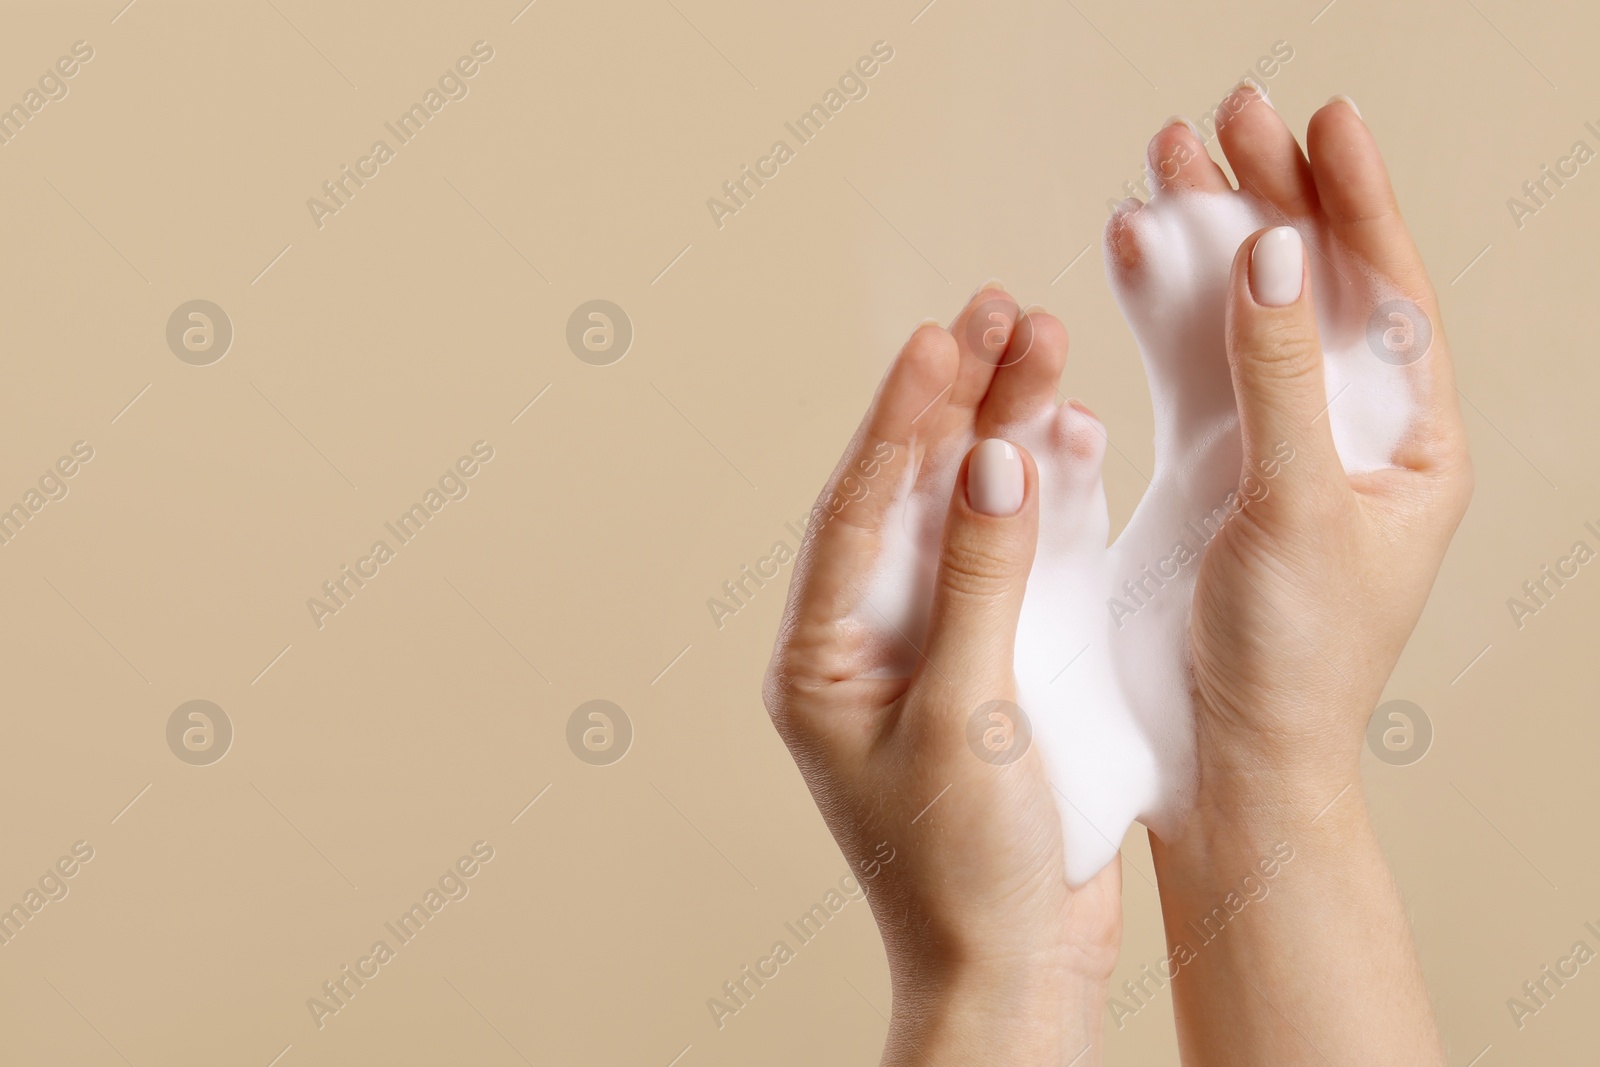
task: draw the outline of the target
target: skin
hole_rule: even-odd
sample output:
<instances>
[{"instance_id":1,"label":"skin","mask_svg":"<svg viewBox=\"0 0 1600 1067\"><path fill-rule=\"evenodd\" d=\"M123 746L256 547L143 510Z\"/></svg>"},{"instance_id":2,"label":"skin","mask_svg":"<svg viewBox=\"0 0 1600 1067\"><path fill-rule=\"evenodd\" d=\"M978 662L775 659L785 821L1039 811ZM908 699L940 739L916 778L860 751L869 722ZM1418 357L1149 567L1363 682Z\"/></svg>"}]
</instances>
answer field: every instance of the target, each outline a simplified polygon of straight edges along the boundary
<instances>
[{"instance_id":1,"label":"skin","mask_svg":"<svg viewBox=\"0 0 1600 1067\"><path fill-rule=\"evenodd\" d=\"M1120 868L1114 865L1075 891L1064 880L1060 824L1043 764L1031 748L1017 761L997 766L978 758L967 743L972 710L991 700L1014 698L1013 639L1037 531L1037 471L1025 453L1026 496L1016 515L1000 517L977 513L966 500L968 465L964 462L951 502L922 668L911 678L871 677L886 652L872 636L847 624L876 555L888 492L923 455L1011 418L1014 406L1052 388L1064 362L1067 336L1057 320L1035 313L1030 357L998 369L967 343L976 304L998 298L993 290L980 293L947 331L931 324L917 329L896 360L821 502L846 502L829 522L814 523L801 554L765 689L766 703L844 854L861 870L885 842L896 857L863 882L887 949L895 996L885 1064L974 1062L1007 1049L1021 1062L1066 1062L1099 1039L1105 991L1120 941Z\"/></svg>"},{"instance_id":2,"label":"skin","mask_svg":"<svg viewBox=\"0 0 1600 1067\"><path fill-rule=\"evenodd\" d=\"M1343 472L1322 410L1327 402L1309 271L1296 304L1264 308L1251 297L1247 267L1258 233L1243 243L1234 265L1226 329L1247 465L1263 460L1277 441L1294 441L1298 455L1266 498L1247 507L1224 528L1202 559L1191 622L1200 778L1197 804L1186 828L1171 841L1151 837L1170 944L1197 941L1187 922L1211 912L1277 844L1294 850L1263 903L1249 905L1172 983L1185 1064L1446 1063L1402 906L1358 788L1365 727L1419 615L1471 493L1472 474L1438 302L1403 220L1378 149L1361 117L1345 102L1332 102L1313 115L1308 130L1309 161L1276 111L1248 90L1236 95L1218 136L1241 183L1289 215L1323 217L1335 239L1399 287L1434 323L1418 420L1391 468L1350 477ZM1221 171L1202 154L1186 177L1202 189L1228 188ZM1193 138L1185 128L1170 127L1157 140Z\"/></svg>"},{"instance_id":3,"label":"skin","mask_svg":"<svg viewBox=\"0 0 1600 1067\"><path fill-rule=\"evenodd\" d=\"M1192 624L1200 783L1193 815L1171 839L1152 838L1170 947L1198 940L1190 929L1277 856L1269 894L1243 908L1170 982L1185 1064L1444 1063L1401 904L1356 785L1365 724L1419 614L1445 548L1470 496L1471 476L1436 299L1398 212L1382 160L1362 120L1343 102L1324 107L1310 122L1308 160L1273 109L1246 94L1223 106L1219 137L1244 189L1295 216L1321 214L1342 244L1401 287L1435 323L1420 419L1392 469L1351 477L1341 468L1322 409L1326 401L1309 274L1294 305L1264 308L1251 297L1248 262L1259 232L1243 242L1234 266L1225 327L1249 473L1278 441L1294 440L1297 454L1265 498L1246 507L1208 546L1197 583ZM947 515L927 637L911 678L875 676L887 650L851 619L878 553L889 492L922 459L992 432L1053 394L1067 355L1065 329L1044 311L1027 312L1028 358L998 360L971 345L976 305L1010 298L992 287L976 294L948 330L925 323L901 350L823 496L800 558L765 686L766 704L843 852L860 871L886 947L895 998L883 1063L1099 1063L1108 982L1121 940L1119 863L1076 890L1064 881L1056 801L1036 751L999 766L978 757L967 741L974 708L1015 695L1011 668L1015 628L1038 533L1037 470L1024 451L1025 498L1015 515L983 515L968 503L969 462L963 462ZM1151 159L1171 158L1184 137L1194 150L1160 179L1221 192L1231 186L1185 126L1158 132Z\"/></svg>"}]
</instances>

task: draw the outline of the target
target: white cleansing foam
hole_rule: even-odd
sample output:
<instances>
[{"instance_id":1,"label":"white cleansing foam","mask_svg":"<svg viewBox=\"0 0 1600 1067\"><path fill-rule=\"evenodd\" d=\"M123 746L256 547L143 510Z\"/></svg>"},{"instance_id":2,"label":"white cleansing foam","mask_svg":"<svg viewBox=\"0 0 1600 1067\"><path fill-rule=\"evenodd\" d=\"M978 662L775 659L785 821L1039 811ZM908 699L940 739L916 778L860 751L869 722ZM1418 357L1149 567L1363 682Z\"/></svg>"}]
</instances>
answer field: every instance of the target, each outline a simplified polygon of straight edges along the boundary
<instances>
[{"instance_id":1,"label":"white cleansing foam","mask_svg":"<svg viewBox=\"0 0 1600 1067\"><path fill-rule=\"evenodd\" d=\"M1193 799L1196 777L1189 627L1193 588L1204 548L1238 508L1271 492L1271 480L1294 461L1295 441L1282 441L1265 469L1244 472L1235 395L1224 346L1224 310L1230 268L1239 245L1258 228L1290 222L1304 237L1318 314L1333 438L1349 472L1388 467L1415 411L1421 350L1397 356L1374 340L1417 325L1400 314L1390 328L1384 311L1402 304L1396 292L1310 220L1290 220L1246 194L1159 191L1146 206L1128 205L1108 229L1107 270L1114 292L1140 347L1150 384L1155 420L1155 467L1149 488L1116 543L1107 545L1109 522L1101 474L1106 432L1088 410L1049 399L1031 416L994 434L1029 449L1040 471L1041 527L1015 645L1017 699L1048 768L1063 823L1068 881L1081 885L1111 861L1135 819L1159 833L1179 825ZM919 661L945 513L968 440L942 442L898 488L873 581L853 620L902 652L882 673L908 675Z\"/></svg>"}]
</instances>

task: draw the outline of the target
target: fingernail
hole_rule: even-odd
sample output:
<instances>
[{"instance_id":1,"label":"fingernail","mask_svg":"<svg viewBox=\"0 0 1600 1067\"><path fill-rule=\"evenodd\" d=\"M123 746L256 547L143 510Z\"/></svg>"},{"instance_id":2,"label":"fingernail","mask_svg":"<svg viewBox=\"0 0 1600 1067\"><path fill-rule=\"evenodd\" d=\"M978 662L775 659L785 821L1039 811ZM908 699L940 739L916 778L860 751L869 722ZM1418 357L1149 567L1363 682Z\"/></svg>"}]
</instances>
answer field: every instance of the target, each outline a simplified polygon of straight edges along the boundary
<instances>
[{"instance_id":1,"label":"fingernail","mask_svg":"<svg viewBox=\"0 0 1600 1067\"><path fill-rule=\"evenodd\" d=\"M974 510L987 515L999 517L1014 515L1022 505L1025 492L1025 474L1020 454L1014 446L1004 440L991 438L981 442L973 451L968 470L967 493L969 504Z\"/></svg>"},{"instance_id":2,"label":"fingernail","mask_svg":"<svg viewBox=\"0 0 1600 1067\"><path fill-rule=\"evenodd\" d=\"M1250 291L1259 305L1278 307L1290 305L1297 301L1301 294L1304 252L1302 239L1297 230L1290 226L1281 226L1264 233L1252 251L1249 273Z\"/></svg>"},{"instance_id":3,"label":"fingernail","mask_svg":"<svg viewBox=\"0 0 1600 1067\"><path fill-rule=\"evenodd\" d=\"M1341 94L1336 94L1326 102L1330 105L1337 102L1343 103L1356 113L1358 117L1362 117L1360 110L1352 99L1348 96Z\"/></svg>"},{"instance_id":4,"label":"fingernail","mask_svg":"<svg viewBox=\"0 0 1600 1067\"><path fill-rule=\"evenodd\" d=\"M1259 82L1247 77L1239 82L1236 86L1234 92L1246 91L1252 92L1270 107L1274 107L1264 85Z\"/></svg>"},{"instance_id":5,"label":"fingernail","mask_svg":"<svg viewBox=\"0 0 1600 1067\"><path fill-rule=\"evenodd\" d=\"M987 290L1005 290L1005 283L998 278L990 278L974 290L968 300Z\"/></svg>"},{"instance_id":6,"label":"fingernail","mask_svg":"<svg viewBox=\"0 0 1600 1067\"><path fill-rule=\"evenodd\" d=\"M1186 127L1198 139L1203 139L1196 124L1186 117L1182 115L1173 115L1167 119L1163 126L1163 128L1179 125Z\"/></svg>"}]
</instances>

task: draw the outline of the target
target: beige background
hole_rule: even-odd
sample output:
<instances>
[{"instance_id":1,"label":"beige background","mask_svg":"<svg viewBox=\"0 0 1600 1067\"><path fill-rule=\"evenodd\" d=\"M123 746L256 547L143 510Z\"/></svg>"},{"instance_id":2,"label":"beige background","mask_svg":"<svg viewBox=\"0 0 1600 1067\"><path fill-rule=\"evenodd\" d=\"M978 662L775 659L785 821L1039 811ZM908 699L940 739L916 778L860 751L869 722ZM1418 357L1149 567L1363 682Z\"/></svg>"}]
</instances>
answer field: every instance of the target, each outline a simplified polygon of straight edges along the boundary
<instances>
[{"instance_id":1,"label":"beige background","mask_svg":"<svg viewBox=\"0 0 1600 1067\"><path fill-rule=\"evenodd\" d=\"M1367 788L1412 915L1454 1065L1592 1063L1600 971L1588 967L1519 1032L1505 1002L1597 924L1595 648L1600 563L1587 567L1519 631L1505 601L1600 522L1594 315L1600 164L1591 164L1519 231L1505 201L1600 125L1593 5L1475 0L979 5L968 0L752 5L720 0L421 4L103 2L6 4L0 42L0 103L19 99L79 39L95 56L0 154L5 381L0 394L0 502L16 502L80 439L95 455L0 554L5 710L0 756L0 904L18 901L77 840L95 855L0 953L0 1060L8 1064L807 1064L875 1061L889 1004L885 965L867 907L853 903L720 1031L705 1005L846 871L759 701L758 684L783 596L780 580L717 630L705 603L804 515L893 350L924 315L947 317L991 274L1061 315L1075 335L1063 393L1084 396L1106 420L1117 448L1106 469L1116 527L1132 510L1151 462L1149 406L1134 348L1102 281L1097 242L1107 199L1140 174L1146 138L1173 111L1199 116L1279 40L1294 53L1266 85L1297 127L1334 91L1353 95L1382 142L1449 317L1478 473L1478 493L1387 697L1416 701L1435 724L1433 751L1411 767L1368 761ZM869 88L720 231L704 204L881 39L895 50ZM319 231L305 205L479 39L495 50L469 87ZM306 1004L479 839L496 851L469 886L319 1031ZM320 631L305 604L479 439L495 458ZM1125 974L1163 954L1147 846L1138 830L1127 840ZM624 307L636 336L620 363L591 367L567 350L567 317L595 297ZM621 763L587 766L566 745L568 715L596 697L622 706L636 734ZM191 367L166 346L167 317L197 297L222 306L237 334L221 362ZM192 767L167 748L167 718L191 698L220 704L236 731L224 760ZM1174 1062L1166 997L1108 1034L1107 1063Z\"/></svg>"}]
</instances>

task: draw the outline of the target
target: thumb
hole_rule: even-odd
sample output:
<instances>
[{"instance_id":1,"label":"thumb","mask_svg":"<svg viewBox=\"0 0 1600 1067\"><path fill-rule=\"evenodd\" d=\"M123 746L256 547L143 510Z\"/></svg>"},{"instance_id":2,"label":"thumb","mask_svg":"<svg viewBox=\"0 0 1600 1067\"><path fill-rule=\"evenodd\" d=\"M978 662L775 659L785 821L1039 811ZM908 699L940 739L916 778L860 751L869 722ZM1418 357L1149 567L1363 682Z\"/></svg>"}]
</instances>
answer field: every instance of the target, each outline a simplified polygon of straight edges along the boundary
<instances>
[{"instance_id":1,"label":"thumb","mask_svg":"<svg viewBox=\"0 0 1600 1067\"><path fill-rule=\"evenodd\" d=\"M979 442L968 454L956 481L946 520L930 612L925 664L918 678L919 685L937 686L964 704L1012 693L1015 632L1036 545L1038 521L1038 472L1030 455L1006 441L991 438Z\"/></svg>"},{"instance_id":2,"label":"thumb","mask_svg":"<svg viewBox=\"0 0 1600 1067\"><path fill-rule=\"evenodd\" d=\"M1226 344L1240 415L1245 478L1272 477L1290 456L1293 476L1280 479L1275 488L1293 496L1297 489L1346 483L1330 430L1323 360L1303 239L1294 227L1282 226L1257 232L1241 245L1233 266L1226 318Z\"/></svg>"}]
</instances>

